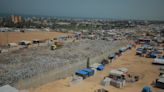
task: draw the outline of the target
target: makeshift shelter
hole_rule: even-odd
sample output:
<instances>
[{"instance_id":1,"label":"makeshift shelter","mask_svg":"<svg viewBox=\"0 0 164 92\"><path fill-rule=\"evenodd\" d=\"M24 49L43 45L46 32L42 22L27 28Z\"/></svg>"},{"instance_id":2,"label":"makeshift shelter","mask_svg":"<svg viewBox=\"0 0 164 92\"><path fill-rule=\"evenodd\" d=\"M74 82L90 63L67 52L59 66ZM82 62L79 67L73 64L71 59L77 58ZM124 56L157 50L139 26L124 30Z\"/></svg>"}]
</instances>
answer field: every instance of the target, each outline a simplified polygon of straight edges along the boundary
<instances>
[{"instance_id":1,"label":"makeshift shelter","mask_svg":"<svg viewBox=\"0 0 164 92\"><path fill-rule=\"evenodd\" d=\"M87 72L88 76L90 76L94 75L94 70L87 68L85 68L81 70Z\"/></svg>"},{"instance_id":2,"label":"makeshift shelter","mask_svg":"<svg viewBox=\"0 0 164 92\"><path fill-rule=\"evenodd\" d=\"M109 76L121 76L125 74L121 71L114 69L115 70L111 70L109 73Z\"/></svg>"},{"instance_id":3,"label":"makeshift shelter","mask_svg":"<svg viewBox=\"0 0 164 92\"><path fill-rule=\"evenodd\" d=\"M120 52L124 52L128 49L125 47L123 47L119 49Z\"/></svg>"},{"instance_id":4,"label":"makeshift shelter","mask_svg":"<svg viewBox=\"0 0 164 92\"><path fill-rule=\"evenodd\" d=\"M73 76L70 82L70 86L72 84L76 84L82 81L84 79L82 77L78 76Z\"/></svg>"},{"instance_id":5,"label":"makeshift shelter","mask_svg":"<svg viewBox=\"0 0 164 92\"><path fill-rule=\"evenodd\" d=\"M95 63L89 67L93 68L98 69L96 68L102 64L96 63Z\"/></svg>"},{"instance_id":6,"label":"makeshift shelter","mask_svg":"<svg viewBox=\"0 0 164 92\"><path fill-rule=\"evenodd\" d=\"M160 69L162 71L164 71L164 66L161 66Z\"/></svg>"},{"instance_id":7,"label":"makeshift shelter","mask_svg":"<svg viewBox=\"0 0 164 92\"><path fill-rule=\"evenodd\" d=\"M155 85L156 87L164 89L164 78L158 78L155 83Z\"/></svg>"},{"instance_id":8,"label":"makeshift shelter","mask_svg":"<svg viewBox=\"0 0 164 92\"><path fill-rule=\"evenodd\" d=\"M146 56L149 58L156 58L157 56L157 54L155 53L151 53Z\"/></svg>"},{"instance_id":9,"label":"makeshift shelter","mask_svg":"<svg viewBox=\"0 0 164 92\"><path fill-rule=\"evenodd\" d=\"M92 70L94 70L94 74L96 74L97 70L97 69L91 67Z\"/></svg>"},{"instance_id":10,"label":"makeshift shelter","mask_svg":"<svg viewBox=\"0 0 164 92\"><path fill-rule=\"evenodd\" d=\"M164 72L160 77L160 78L164 78Z\"/></svg>"},{"instance_id":11,"label":"makeshift shelter","mask_svg":"<svg viewBox=\"0 0 164 92\"><path fill-rule=\"evenodd\" d=\"M19 92L16 88L12 87L9 85L5 85L1 87L0 88L0 92Z\"/></svg>"},{"instance_id":12,"label":"makeshift shelter","mask_svg":"<svg viewBox=\"0 0 164 92\"><path fill-rule=\"evenodd\" d=\"M33 39L32 42L33 44L37 44L45 42L43 40L35 39Z\"/></svg>"},{"instance_id":13,"label":"makeshift shelter","mask_svg":"<svg viewBox=\"0 0 164 92\"><path fill-rule=\"evenodd\" d=\"M160 70L160 75L164 75L164 70Z\"/></svg>"},{"instance_id":14,"label":"makeshift shelter","mask_svg":"<svg viewBox=\"0 0 164 92\"><path fill-rule=\"evenodd\" d=\"M150 39L140 38L139 38L137 42L140 44L146 44L144 43L148 44L152 41Z\"/></svg>"},{"instance_id":15,"label":"makeshift shelter","mask_svg":"<svg viewBox=\"0 0 164 92\"><path fill-rule=\"evenodd\" d=\"M117 54L113 53L109 55L108 58L109 59L114 59L116 55Z\"/></svg>"},{"instance_id":16,"label":"makeshift shelter","mask_svg":"<svg viewBox=\"0 0 164 92\"><path fill-rule=\"evenodd\" d=\"M97 70L101 71L105 68L104 67L103 65L99 65L97 68Z\"/></svg>"},{"instance_id":17,"label":"makeshift shelter","mask_svg":"<svg viewBox=\"0 0 164 92\"><path fill-rule=\"evenodd\" d=\"M130 45L129 43L127 46L128 49L131 49L132 47L131 43Z\"/></svg>"},{"instance_id":18,"label":"makeshift shelter","mask_svg":"<svg viewBox=\"0 0 164 92\"><path fill-rule=\"evenodd\" d=\"M118 68L117 70L123 72L123 73L127 73L128 71L128 69L124 67L120 67L122 68Z\"/></svg>"},{"instance_id":19,"label":"makeshift shelter","mask_svg":"<svg viewBox=\"0 0 164 92\"><path fill-rule=\"evenodd\" d=\"M17 47L19 45L16 43L8 43L8 47Z\"/></svg>"},{"instance_id":20,"label":"makeshift shelter","mask_svg":"<svg viewBox=\"0 0 164 92\"><path fill-rule=\"evenodd\" d=\"M109 64L109 61L105 59L104 58L101 62L102 66L103 65Z\"/></svg>"},{"instance_id":21,"label":"makeshift shelter","mask_svg":"<svg viewBox=\"0 0 164 92\"><path fill-rule=\"evenodd\" d=\"M143 51L143 48L137 48L136 51Z\"/></svg>"},{"instance_id":22,"label":"makeshift shelter","mask_svg":"<svg viewBox=\"0 0 164 92\"><path fill-rule=\"evenodd\" d=\"M93 92L107 92L109 91L103 88L102 89L98 89Z\"/></svg>"},{"instance_id":23,"label":"makeshift shelter","mask_svg":"<svg viewBox=\"0 0 164 92\"><path fill-rule=\"evenodd\" d=\"M164 65L164 59L160 59L156 58L157 59L153 59L155 60L151 63L155 64L159 64Z\"/></svg>"},{"instance_id":24,"label":"makeshift shelter","mask_svg":"<svg viewBox=\"0 0 164 92\"><path fill-rule=\"evenodd\" d=\"M23 40L19 42L19 45L31 45L31 41L27 41Z\"/></svg>"},{"instance_id":25,"label":"makeshift shelter","mask_svg":"<svg viewBox=\"0 0 164 92\"><path fill-rule=\"evenodd\" d=\"M75 74L83 78L84 79L86 79L88 76L88 72L82 71L84 70L80 70L76 72L75 73Z\"/></svg>"},{"instance_id":26,"label":"makeshift shelter","mask_svg":"<svg viewBox=\"0 0 164 92\"><path fill-rule=\"evenodd\" d=\"M141 92L152 92L151 88L148 86L144 86Z\"/></svg>"},{"instance_id":27,"label":"makeshift shelter","mask_svg":"<svg viewBox=\"0 0 164 92\"><path fill-rule=\"evenodd\" d=\"M163 56L161 57L160 58L160 59L164 59L164 56Z\"/></svg>"},{"instance_id":28,"label":"makeshift shelter","mask_svg":"<svg viewBox=\"0 0 164 92\"><path fill-rule=\"evenodd\" d=\"M117 88L121 88L125 86L126 81L124 80L114 80L112 79L110 83L111 85L117 87Z\"/></svg>"},{"instance_id":29,"label":"makeshift shelter","mask_svg":"<svg viewBox=\"0 0 164 92\"><path fill-rule=\"evenodd\" d=\"M107 77L105 78L103 79L105 80L102 80L101 84L106 87L107 86L109 86L112 79Z\"/></svg>"},{"instance_id":30,"label":"makeshift shelter","mask_svg":"<svg viewBox=\"0 0 164 92\"><path fill-rule=\"evenodd\" d=\"M58 36L57 39L58 40L62 40L60 41L67 40L68 36L66 35L60 35L62 36Z\"/></svg>"}]
</instances>

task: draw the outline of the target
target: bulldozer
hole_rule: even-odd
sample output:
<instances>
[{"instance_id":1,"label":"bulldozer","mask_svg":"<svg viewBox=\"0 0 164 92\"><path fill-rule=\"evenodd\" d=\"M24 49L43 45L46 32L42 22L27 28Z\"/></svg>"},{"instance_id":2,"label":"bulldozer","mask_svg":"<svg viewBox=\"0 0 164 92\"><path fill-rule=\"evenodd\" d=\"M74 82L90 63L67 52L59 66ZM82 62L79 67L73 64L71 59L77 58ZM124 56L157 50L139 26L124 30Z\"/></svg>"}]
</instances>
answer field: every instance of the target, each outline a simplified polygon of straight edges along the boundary
<instances>
[{"instance_id":1,"label":"bulldozer","mask_svg":"<svg viewBox=\"0 0 164 92\"><path fill-rule=\"evenodd\" d=\"M54 50L62 46L63 46L64 43L59 41L55 41L54 44L51 45L51 50Z\"/></svg>"}]
</instances>

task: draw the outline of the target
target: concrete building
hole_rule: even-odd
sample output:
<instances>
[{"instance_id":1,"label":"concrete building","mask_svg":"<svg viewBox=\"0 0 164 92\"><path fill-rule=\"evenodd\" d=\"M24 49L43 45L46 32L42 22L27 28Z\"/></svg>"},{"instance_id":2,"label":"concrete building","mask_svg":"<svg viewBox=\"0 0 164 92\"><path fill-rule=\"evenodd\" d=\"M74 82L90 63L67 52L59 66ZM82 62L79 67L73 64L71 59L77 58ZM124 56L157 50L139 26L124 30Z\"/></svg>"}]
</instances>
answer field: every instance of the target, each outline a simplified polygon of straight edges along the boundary
<instances>
[{"instance_id":1,"label":"concrete building","mask_svg":"<svg viewBox=\"0 0 164 92\"><path fill-rule=\"evenodd\" d=\"M20 16L16 16L12 15L11 17L11 21L15 24L22 22L22 17Z\"/></svg>"}]
</instances>

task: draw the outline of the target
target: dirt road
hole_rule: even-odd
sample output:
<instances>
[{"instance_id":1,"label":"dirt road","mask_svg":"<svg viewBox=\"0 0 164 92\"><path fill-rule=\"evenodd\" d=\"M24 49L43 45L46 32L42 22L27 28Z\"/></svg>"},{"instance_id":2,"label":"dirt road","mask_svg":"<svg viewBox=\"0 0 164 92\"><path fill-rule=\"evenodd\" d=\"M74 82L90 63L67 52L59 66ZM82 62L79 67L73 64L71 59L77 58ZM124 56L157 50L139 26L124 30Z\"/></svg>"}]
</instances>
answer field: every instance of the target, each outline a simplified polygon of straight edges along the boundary
<instances>
[{"instance_id":1,"label":"dirt road","mask_svg":"<svg viewBox=\"0 0 164 92\"><path fill-rule=\"evenodd\" d=\"M154 60L152 59L136 56L135 55L135 49L133 49L126 52L121 56L114 61L113 63L106 66L104 71L100 72L97 72L97 74L75 85L69 85L70 78L60 80L49 83L34 89L32 89L31 87L30 92L94 92L95 89L102 88L109 90L109 92L141 92L141 89L146 85L151 86L153 90L153 92L164 92L164 90L152 87L151 84L154 79L158 77L159 71L158 72L159 66L153 65L150 63ZM125 87L120 89L118 88L116 88L110 85L109 87L104 87L100 85L100 81L102 80L104 76L107 76L110 70L115 68L119 68L120 67L124 67L128 68L130 73L134 73L139 75L142 77L138 82L134 83L127 83Z\"/></svg>"}]
</instances>

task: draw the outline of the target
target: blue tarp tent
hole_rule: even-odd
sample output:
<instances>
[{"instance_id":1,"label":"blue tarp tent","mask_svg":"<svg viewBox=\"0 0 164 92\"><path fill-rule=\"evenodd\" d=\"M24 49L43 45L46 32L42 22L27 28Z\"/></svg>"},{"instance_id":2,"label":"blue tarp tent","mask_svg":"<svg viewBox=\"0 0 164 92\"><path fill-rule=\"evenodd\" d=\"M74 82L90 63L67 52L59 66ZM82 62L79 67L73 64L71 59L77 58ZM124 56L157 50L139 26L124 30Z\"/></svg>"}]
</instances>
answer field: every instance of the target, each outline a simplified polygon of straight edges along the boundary
<instances>
[{"instance_id":1,"label":"blue tarp tent","mask_svg":"<svg viewBox=\"0 0 164 92\"><path fill-rule=\"evenodd\" d=\"M88 76L88 72L82 71L84 70L80 70L74 73L77 75L83 77L83 79L87 78Z\"/></svg>"},{"instance_id":2,"label":"blue tarp tent","mask_svg":"<svg viewBox=\"0 0 164 92\"><path fill-rule=\"evenodd\" d=\"M100 71L104 69L104 66L103 65L99 65L97 68L97 70L101 70Z\"/></svg>"},{"instance_id":3,"label":"blue tarp tent","mask_svg":"<svg viewBox=\"0 0 164 92\"><path fill-rule=\"evenodd\" d=\"M88 73L88 76L90 76L94 75L94 70L88 68L85 68L81 70L84 71Z\"/></svg>"},{"instance_id":4,"label":"blue tarp tent","mask_svg":"<svg viewBox=\"0 0 164 92\"><path fill-rule=\"evenodd\" d=\"M76 73L84 75L88 75L86 74L88 73L82 70L77 71Z\"/></svg>"},{"instance_id":5,"label":"blue tarp tent","mask_svg":"<svg viewBox=\"0 0 164 92\"><path fill-rule=\"evenodd\" d=\"M151 58L156 58L157 56L157 54L153 53L152 53L148 56Z\"/></svg>"},{"instance_id":6,"label":"blue tarp tent","mask_svg":"<svg viewBox=\"0 0 164 92\"><path fill-rule=\"evenodd\" d=\"M142 90L142 92L152 92L151 88L148 86L144 86Z\"/></svg>"}]
</instances>

